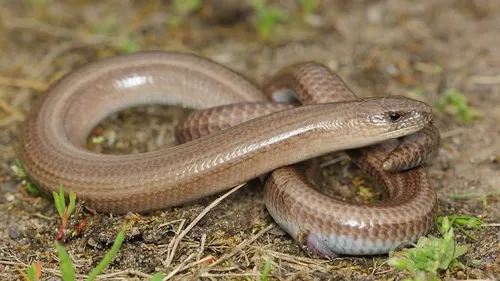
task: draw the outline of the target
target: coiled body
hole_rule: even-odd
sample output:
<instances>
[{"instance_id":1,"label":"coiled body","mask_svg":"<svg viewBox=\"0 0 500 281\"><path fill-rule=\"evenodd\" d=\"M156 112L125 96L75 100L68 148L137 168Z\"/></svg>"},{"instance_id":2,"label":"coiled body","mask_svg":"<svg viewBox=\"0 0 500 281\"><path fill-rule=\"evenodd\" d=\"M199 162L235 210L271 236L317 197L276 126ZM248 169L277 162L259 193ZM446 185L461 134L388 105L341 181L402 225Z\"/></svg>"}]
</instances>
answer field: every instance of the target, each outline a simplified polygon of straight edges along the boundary
<instances>
[{"instance_id":1,"label":"coiled body","mask_svg":"<svg viewBox=\"0 0 500 281\"><path fill-rule=\"evenodd\" d=\"M144 212L181 204L224 190L262 174L333 151L353 149L412 134L425 128L431 123L430 108L420 102L399 98L366 99L335 103L308 105L280 111L254 119L205 137L168 149L135 155L104 155L84 150L83 145L89 131L103 118L126 107L144 104L171 104L200 109L236 103L265 101L269 99L260 89L239 75L211 61L187 54L152 52L145 52L102 60L88 65L70 74L51 87L41 105L31 114L22 130L20 157L30 178L43 189L53 191L62 183L66 190L73 190L92 207L103 212L124 213L129 211ZM383 185L396 187L402 184L408 184L400 195L391 196L401 207L396 210L385 204L362 213L353 203L347 213L357 213L361 225L355 226L347 239L354 239L363 232L366 223L371 224L373 241L382 238L392 243L415 238L428 230L432 221L432 211L435 205L435 194L422 168L416 168L381 181ZM318 233L336 233L340 230L336 221L325 224L318 221L318 216L324 217L322 202L298 195L282 194L277 190L266 188L266 206L282 226L290 223L291 234L295 237L309 235L306 244L315 251L328 254L317 241L324 238L312 239ZM404 210L420 217L415 220L389 214ZM304 233L294 223L306 221L313 226L310 233ZM279 185L279 180L287 180L287 174L269 180L268 186ZM311 213L303 206L291 214L290 209L295 207L293 200L311 208ZM388 249L385 244L374 251L350 251L354 253L375 253ZM371 170L375 165L361 156L361 166L366 162ZM374 225L374 217L382 218L385 224ZM385 172L373 173L382 179ZM396 230L387 228L387 225L396 225ZM332 248L332 252L349 253ZM277 76L276 81L285 81ZM398 118L393 120L396 111Z\"/></svg>"}]
</instances>

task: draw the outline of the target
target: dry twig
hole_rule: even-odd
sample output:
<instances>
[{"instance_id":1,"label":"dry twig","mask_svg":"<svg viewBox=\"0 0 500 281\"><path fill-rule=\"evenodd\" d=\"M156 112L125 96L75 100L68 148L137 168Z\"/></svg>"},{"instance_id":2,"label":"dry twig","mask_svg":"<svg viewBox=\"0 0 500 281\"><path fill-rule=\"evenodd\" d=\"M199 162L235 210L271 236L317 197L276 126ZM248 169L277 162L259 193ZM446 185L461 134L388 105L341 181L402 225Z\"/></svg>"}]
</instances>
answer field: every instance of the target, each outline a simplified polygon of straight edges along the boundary
<instances>
[{"instance_id":1,"label":"dry twig","mask_svg":"<svg viewBox=\"0 0 500 281\"><path fill-rule=\"evenodd\" d=\"M173 245L171 249L167 254L167 258L163 261L163 265L167 268L169 267L173 259L176 250L178 245L183 238L208 212L219 204L223 200L243 186L245 184L241 184L241 185L234 187L219 198L215 200L200 213L186 228L186 229L179 234L173 241Z\"/></svg>"}]
</instances>

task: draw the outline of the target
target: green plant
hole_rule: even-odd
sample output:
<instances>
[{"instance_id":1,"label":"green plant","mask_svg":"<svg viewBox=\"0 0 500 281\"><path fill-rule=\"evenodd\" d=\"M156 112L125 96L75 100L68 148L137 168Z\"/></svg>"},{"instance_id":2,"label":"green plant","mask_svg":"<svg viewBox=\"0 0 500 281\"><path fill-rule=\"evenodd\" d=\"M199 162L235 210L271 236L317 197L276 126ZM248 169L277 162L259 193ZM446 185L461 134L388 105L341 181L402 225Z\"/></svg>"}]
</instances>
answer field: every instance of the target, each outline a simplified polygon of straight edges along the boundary
<instances>
[{"instance_id":1,"label":"green plant","mask_svg":"<svg viewBox=\"0 0 500 281\"><path fill-rule=\"evenodd\" d=\"M67 221L69 217L74 210L75 208L76 196L74 192L70 191L68 196L70 201L69 205L66 206L66 204L64 190L62 183L60 186L59 193L58 193L54 191L53 194L54 200L58 213L62 219L63 223L63 224L68 222Z\"/></svg>"},{"instance_id":2,"label":"green plant","mask_svg":"<svg viewBox=\"0 0 500 281\"><path fill-rule=\"evenodd\" d=\"M271 256L268 256L266 260L266 261L261 277L261 281L267 281L268 279L269 274L271 270L271 264L272 260Z\"/></svg>"},{"instance_id":3,"label":"green plant","mask_svg":"<svg viewBox=\"0 0 500 281\"><path fill-rule=\"evenodd\" d=\"M75 280L75 272L74 267L70 258L64 247L57 242L55 242L55 247L57 251L59 259L62 278L62 280L67 281L71 281Z\"/></svg>"},{"instance_id":4,"label":"green plant","mask_svg":"<svg viewBox=\"0 0 500 281\"><path fill-rule=\"evenodd\" d=\"M39 280L41 276L41 262L38 260L30 266L27 271L27 272L29 279L30 280L34 281L35 280Z\"/></svg>"},{"instance_id":5,"label":"green plant","mask_svg":"<svg viewBox=\"0 0 500 281\"><path fill-rule=\"evenodd\" d=\"M69 203L70 204L66 205L66 199L63 185L60 185L59 192L53 192L53 196L56 208L62 221L60 230L55 242L55 246L60 262L60 266L62 274L62 280L67 281L72 281L76 280L74 267L70 258L63 246L57 241L61 239L64 232L67 226L69 218L75 209L76 203L76 194L71 191L68 193ZM126 229L126 224L123 224L121 230L118 234L111 249L106 254L101 261L92 271L88 276L87 281L92 281L104 270L115 256L121 247L125 239ZM40 261L37 261L28 267L27 273L20 271L20 273L25 280L34 281L39 280L41 275L41 265ZM42 194L36 186L29 181L22 164L18 159L16 165L12 167L17 176L26 181L26 185L29 191L30 187L35 188L33 192L38 192ZM151 281L155 281L162 280L163 276L160 272L152 276Z\"/></svg>"},{"instance_id":6,"label":"green plant","mask_svg":"<svg viewBox=\"0 0 500 281\"><path fill-rule=\"evenodd\" d=\"M461 216L451 215L446 217L444 217L450 220L450 223L452 227L456 227L457 228L469 238L474 241L478 240L465 229L480 230L484 222L477 218L468 216ZM437 227L443 224L444 220L445 219L442 217L438 217L435 222Z\"/></svg>"},{"instance_id":7,"label":"green plant","mask_svg":"<svg viewBox=\"0 0 500 281\"><path fill-rule=\"evenodd\" d=\"M121 230L118 234L111 249L108 251L101 261L92 271L89 275L86 280L91 281L95 279L109 264L116 255L122 244L125 238L126 230L126 224L123 224ZM64 247L57 242L55 242L55 246L57 251L60 262L60 266L62 274L62 280L67 281L72 281L76 280L75 275L74 267L72 262Z\"/></svg>"},{"instance_id":8,"label":"green plant","mask_svg":"<svg viewBox=\"0 0 500 281\"><path fill-rule=\"evenodd\" d=\"M454 231L451 223L449 217L437 218L440 224L438 228L444 238L430 237L421 237L413 248L404 249L398 253L391 252L388 264L391 266L401 270L407 270L411 275L411 277L404 280L428 280L430 281L439 280L438 271L456 267L463 267L463 264L458 261L458 258L466 253L469 248L465 245L457 245L454 238Z\"/></svg>"},{"instance_id":9,"label":"green plant","mask_svg":"<svg viewBox=\"0 0 500 281\"><path fill-rule=\"evenodd\" d=\"M66 206L65 195L62 183L60 186L59 193L53 191L53 196L57 211L62 221L60 230L57 236L57 240L62 239L64 235L64 231L67 227L69 219L71 215L75 208L76 202L76 194L72 191L69 192L69 201L70 199L69 205Z\"/></svg>"},{"instance_id":10,"label":"green plant","mask_svg":"<svg viewBox=\"0 0 500 281\"><path fill-rule=\"evenodd\" d=\"M11 168L17 177L22 181L28 192L36 196L42 196L46 195L31 181L25 172L23 164L17 158L15 165L11 167Z\"/></svg>"},{"instance_id":11,"label":"green plant","mask_svg":"<svg viewBox=\"0 0 500 281\"><path fill-rule=\"evenodd\" d=\"M126 223L124 223L113 244L110 250L105 255L97 266L94 268L86 279L88 281L93 281L109 264L115 257L122 245L126 234ZM76 281L75 269L70 257L64 247L59 242L55 241L55 247L58 254L61 272L61 277L63 281ZM25 280L34 281L39 280L41 273L41 263L38 261L31 265L27 270L27 275L21 272ZM159 281L163 279L163 273L156 273L151 277L150 281Z\"/></svg>"},{"instance_id":12,"label":"green plant","mask_svg":"<svg viewBox=\"0 0 500 281\"><path fill-rule=\"evenodd\" d=\"M155 273L151 278L150 281L159 281L163 280L164 276L162 273L158 272L159 273Z\"/></svg>"},{"instance_id":13,"label":"green plant","mask_svg":"<svg viewBox=\"0 0 500 281\"><path fill-rule=\"evenodd\" d=\"M433 67L433 71L435 74L439 74L443 73L444 70L442 66L438 65L436 65Z\"/></svg>"},{"instance_id":14,"label":"green plant","mask_svg":"<svg viewBox=\"0 0 500 281\"><path fill-rule=\"evenodd\" d=\"M56 239L61 240L64 235L64 231L67 227L69 219L75 208L76 204L76 195L74 192L70 191L68 195L69 201L69 205L66 206L66 199L63 185L60 185L59 192L53 192L52 194L56 208L61 219L61 226L58 234ZM43 192L34 184L31 181L25 172L22 163L18 160L16 160L16 165L11 167L14 172L23 182L28 192L36 196L40 196L47 197L47 194Z\"/></svg>"},{"instance_id":15,"label":"green plant","mask_svg":"<svg viewBox=\"0 0 500 281\"><path fill-rule=\"evenodd\" d=\"M38 259L35 263L32 263L27 269L25 274L21 269L19 269L16 265L16 268L17 270L25 281L36 281L40 280L41 276L41 263Z\"/></svg>"},{"instance_id":16,"label":"green plant","mask_svg":"<svg viewBox=\"0 0 500 281\"><path fill-rule=\"evenodd\" d=\"M114 258L121 247L125 239L126 229L126 224L123 224L121 231L120 231L115 239L114 243L112 247L106 254L101 261L92 271L88 277L87 280L88 281L94 280L108 265L111 261Z\"/></svg>"},{"instance_id":17,"label":"green plant","mask_svg":"<svg viewBox=\"0 0 500 281\"><path fill-rule=\"evenodd\" d=\"M173 3L173 14L170 20L169 21L170 24L176 26L180 25L187 15L200 7L202 3L201 0L174 0Z\"/></svg>"},{"instance_id":18,"label":"green plant","mask_svg":"<svg viewBox=\"0 0 500 281\"><path fill-rule=\"evenodd\" d=\"M467 123L473 121L479 117L480 117L480 112L474 108L470 106L466 98L463 93L453 88L450 88L445 91L434 105L439 111L454 117L458 123Z\"/></svg>"},{"instance_id":19,"label":"green plant","mask_svg":"<svg viewBox=\"0 0 500 281\"><path fill-rule=\"evenodd\" d=\"M252 4L256 12L256 17L254 22L254 26L258 33L261 38L266 39L270 36L276 24L280 21L287 20L288 16L285 11L278 7L272 6L268 6L266 0L253 0Z\"/></svg>"},{"instance_id":20,"label":"green plant","mask_svg":"<svg viewBox=\"0 0 500 281\"><path fill-rule=\"evenodd\" d=\"M140 50L140 47L137 41L131 38L124 36L119 40L117 48L119 52L124 53L132 53Z\"/></svg>"},{"instance_id":21,"label":"green plant","mask_svg":"<svg viewBox=\"0 0 500 281\"><path fill-rule=\"evenodd\" d=\"M304 19L308 17L314 13L319 7L320 1L318 0L300 0L301 8L302 15Z\"/></svg>"}]
</instances>

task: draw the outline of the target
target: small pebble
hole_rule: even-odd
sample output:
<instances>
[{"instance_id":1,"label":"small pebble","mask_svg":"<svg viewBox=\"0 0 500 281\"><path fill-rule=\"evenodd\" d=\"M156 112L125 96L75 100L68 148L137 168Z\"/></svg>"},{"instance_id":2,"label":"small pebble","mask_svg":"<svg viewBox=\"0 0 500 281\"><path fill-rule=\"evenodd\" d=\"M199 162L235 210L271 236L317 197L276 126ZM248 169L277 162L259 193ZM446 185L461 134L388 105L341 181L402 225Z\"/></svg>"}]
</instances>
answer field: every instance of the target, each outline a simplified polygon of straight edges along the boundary
<instances>
[{"instance_id":1,"label":"small pebble","mask_svg":"<svg viewBox=\"0 0 500 281\"><path fill-rule=\"evenodd\" d=\"M87 242L88 245L92 247L96 248L98 247L98 243L96 242L94 238L90 237Z\"/></svg>"},{"instance_id":2,"label":"small pebble","mask_svg":"<svg viewBox=\"0 0 500 281\"><path fill-rule=\"evenodd\" d=\"M131 235L130 233L131 236L135 236L140 234L140 232L139 228L135 227L133 227L131 231Z\"/></svg>"},{"instance_id":3,"label":"small pebble","mask_svg":"<svg viewBox=\"0 0 500 281\"><path fill-rule=\"evenodd\" d=\"M9 237L14 240L17 240L21 235L21 231L16 227L10 227L8 230Z\"/></svg>"},{"instance_id":4,"label":"small pebble","mask_svg":"<svg viewBox=\"0 0 500 281\"><path fill-rule=\"evenodd\" d=\"M11 193L6 193L5 195L5 199L7 202L11 202L15 200L15 196Z\"/></svg>"},{"instance_id":5,"label":"small pebble","mask_svg":"<svg viewBox=\"0 0 500 281\"><path fill-rule=\"evenodd\" d=\"M491 155L489 158L489 159L491 163L495 163L496 164L500 162L500 154L496 154L498 155Z\"/></svg>"}]
</instances>

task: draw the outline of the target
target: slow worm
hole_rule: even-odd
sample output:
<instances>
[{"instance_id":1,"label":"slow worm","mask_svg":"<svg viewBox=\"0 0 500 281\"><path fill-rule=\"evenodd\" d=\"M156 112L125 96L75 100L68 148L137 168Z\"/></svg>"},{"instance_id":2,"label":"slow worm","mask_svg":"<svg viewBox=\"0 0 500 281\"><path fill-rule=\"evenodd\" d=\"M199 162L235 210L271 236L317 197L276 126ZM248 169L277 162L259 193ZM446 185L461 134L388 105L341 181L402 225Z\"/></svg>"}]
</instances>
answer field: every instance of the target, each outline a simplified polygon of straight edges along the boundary
<instances>
[{"instance_id":1,"label":"slow worm","mask_svg":"<svg viewBox=\"0 0 500 281\"><path fill-rule=\"evenodd\" d=\"M61 79L49 88L42 102L28 117L22 129L20 144L20 158L28 175L33 182L46 191L57 190L61 183L66 191L72 190L91 207L98 211L115 213L144 212L182 204L222 191L274 170L266 184L265 202L271 214L294 238L314 251L325 255L344 254L373 254L386 252L401 242L413 240L427 232L431 225L436 196L424 168L418 167L400 172L389 172L381 168L391 142L384 141L411 135L420 131L426 131L432 122L431 109L425 103L400 97L372 98L361 99L343 94L325 95L327 104L315 100L305 101L306 105L267 114L175 147L134 155L103 155L84 149L86 138L91 129L107 116L128 107L146 104L166 104L201 109L239 103L269 101L267 93L280 93L271 87L291 88L304 93L314 88L325 89L325 77L306 71L305 76L296 71L286 71L279 74L262 90L240 75L217 63L194 55L163 52L141 52L108 58L85 65ZM335 201L306 186L309 181L296 167L282 168L332 151L348 150L354 161L376 178L388 190L389 202L371 206Z\"/></svg>"}]
</instances>

